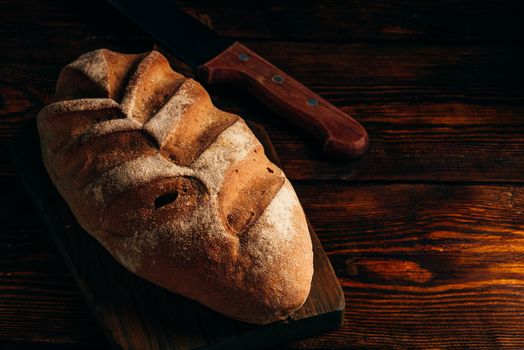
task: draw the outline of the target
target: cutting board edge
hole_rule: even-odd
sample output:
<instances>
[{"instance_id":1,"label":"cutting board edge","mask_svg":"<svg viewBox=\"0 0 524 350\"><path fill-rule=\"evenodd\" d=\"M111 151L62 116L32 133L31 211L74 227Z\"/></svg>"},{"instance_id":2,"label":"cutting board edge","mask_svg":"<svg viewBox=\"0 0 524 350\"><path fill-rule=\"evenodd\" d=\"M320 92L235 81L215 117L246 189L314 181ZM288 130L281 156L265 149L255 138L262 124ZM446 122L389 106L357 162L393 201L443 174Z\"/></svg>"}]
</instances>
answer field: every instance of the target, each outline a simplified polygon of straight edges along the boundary
<instances>
[{"instance_id":1,"label":"cutting board edge","mask_svg":"<svg viewBox=\"0 0 524 350\"><path fill-rule=\"evenodd\" d=\"M239 339L256 342L257 346L251 344L250 348L261 349L270 346L280 345L295 340L301 339L340 328L343 322L345 305L345 300L341 286L338 282L337 292L339 304L333 311L317 314L313 316L289 321L279 322L261 327L237 337L235 342L239 349L244 348L246 344L239 343ZM50 234L53 241L59 250L68 268L72 274L81 292L94 315L106 339L112 348L117 349L122 348L115 338L109 327L103 322L104 316L86 289L81 278L78 273L67 249L61 241L59 231L49 214L49 210L44 208L45 204L38 195L37 182L29 178L31 171L19 156L18 148L24 145L22 135L29 126L24 126L10 143L10 152L16 169L38 212ZM260 333L271 333L272 329L287 333L278 337L264 337L272 340L265 343L258 340L248 340L252 337L260 337ZM231 343L224 342L193 348L197 349L228 349L233 348ZM321 254L329 261L311 224L308 222L312 239L318 241ZM309 323L314 325L305 331L299 327ZM323 320L327 321L323 327L315 323ZM329 262L330 273L337 278ZM289 324L301 331L293 332ZM263 127L258 125L264 132ZM273 147L270 142L269 147Z\"/></svg>"}]
</instances>

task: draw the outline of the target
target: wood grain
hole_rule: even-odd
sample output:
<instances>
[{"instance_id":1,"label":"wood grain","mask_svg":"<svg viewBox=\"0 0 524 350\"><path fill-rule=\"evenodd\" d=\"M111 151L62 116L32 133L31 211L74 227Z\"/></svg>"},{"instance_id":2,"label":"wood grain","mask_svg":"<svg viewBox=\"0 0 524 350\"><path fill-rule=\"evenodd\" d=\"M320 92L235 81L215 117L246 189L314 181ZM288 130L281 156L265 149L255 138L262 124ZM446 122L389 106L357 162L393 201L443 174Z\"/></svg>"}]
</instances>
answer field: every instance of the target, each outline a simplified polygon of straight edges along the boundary
<instances>
[{"instance_id":1,"label":"wood grain","mask_svg":"<svg viewBox=\"0 0 524 350\"><path fill-rule=\"evenodd\" d=\"M80 346L89 342L95 350L106 346L98 327L86 305L84 300L45 228L38 217L29 197L18 178L0 177L0 202L10 204L1 206L0 215L1 230L0 241L0 349L4 343L17 342L43 344L60 344Z\"/></svg>"},{"instance_id":2,"label":"wood grain","mask_svg":"<svg viewBox=\"0 0 524 350\"><path fill-rule=\"evenodd\" d=\"M215 103L265 125L271 138L342 283L348 307L342 330L289 345L284 349L523 349L522 218L524 84L522 6L520 1L357 1L253 2L237 1L177 0L189 12L222 33L242 41L337 107L356 118L368 129L372 140L370 151L356 163L338 163L325 160L310 137L278 119L257 101L237 90L211 87ZM16 349L37 348L107 349L90 314L29 202L9 158L7 146L15 130L49 101L59 68L81 54L101 46L129 52L148 51L154 42L103 2L64 2L56 0L3 0L0 4L0 197L0 348ZM187 68L177 61L176 67L188 74Z\"/></svg>"},{"instance_id":3,"label":"wood grain","mask_svg":"<svg viewBox=\"0 0 524 350\"><path fill-rule=\"evenodd\" d=\"M524 303L524 248L522 214L524 202L524 189L518 186L394 185L377 186L363 185L341 187L337 185L314 186L310 185L298 186L298 193L305 201L306 210L317 230L344 286L349 307L346 313L346 321L349 326L322 343L325 347L370 346L393 348L472 348L480 349L521 348L524 344L524 324L521 319ZM312 195L320 192L324 195L321 199ZM303 346L314 346L312 342L305 342Z\"/></svg>"},{"instance_id":4,"label":"wood grain","mask_svg":"<svg viewBox=\"0 0 524 350\"><path fill-rule=\"evenodd\" d=\"M242 39L261 38L274 40L323 41L357 40L362 41L387 41L457 43L473 42L488 43L519 43L524 37L521 28L522 4L516 1L501 0L496 3L486 0L475 1L465 0L443 2L429 1L383 0L361 1L357 0L341 1L269 1L253 4L239 0L222 1L190 0L177 0L178 4L197 19L225 35ZM241 21L232 21L231 18L241 18Z\"/></svg>"},{"instance_id":5,"label":"wood grain","mask_svg":"<svg viewBox=\"0 0 524 350\"><path fill-rule=\"evenodd\" d=\"M523 8L520 2L511 0L489 1L460 0L445 2L397 0L374 0L370 1L352 0L340 1L334 0L312 1L268 1L255 3L238 0L209 1L205 0L175 0L184 10L223 35L244 40L249 39L304 41L357 41L427 43L483 43L492 44L509 43L520 44L524 36L521 24ZM137 28L131 29L127 19L117 15L116 11L103 0L67 2L57 0L20 0L14 5L9 1L0 2L5 33L33 32L36 36L43 27L59 32L67 28L80 31L90 40L94 36L111 34L122 38L131 35L140 36L141 32ZM24 15L20 16L20 8L24 8Z\"/></svg>"}]
</instances>

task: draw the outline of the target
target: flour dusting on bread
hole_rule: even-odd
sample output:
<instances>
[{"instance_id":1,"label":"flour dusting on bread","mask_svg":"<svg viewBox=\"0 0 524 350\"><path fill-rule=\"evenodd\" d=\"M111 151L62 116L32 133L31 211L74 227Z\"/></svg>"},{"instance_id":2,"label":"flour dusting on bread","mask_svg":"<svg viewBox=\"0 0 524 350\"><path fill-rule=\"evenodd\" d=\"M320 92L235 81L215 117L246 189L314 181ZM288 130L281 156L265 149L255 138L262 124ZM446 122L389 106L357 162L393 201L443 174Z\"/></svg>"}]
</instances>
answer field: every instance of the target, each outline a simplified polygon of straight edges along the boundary
<instances>
[{"instance_id":1,"label":"flour dusting on bread","mask_svg":"<svg viewBox=\"0 0 524 350\"><path fill-rule=\"evenodd\" d=\"M164 106L160 110L156 115L145 124L144 129L148 131L155 138L159 145L164 145L168 135L176 126L185 110L195 102L195 96L191 94L191 90L192 80L187 79L182 84L178 90Z\"/></svg>"},{"instance_id":2,"label":"flour dusting on bread","mask_svg":"<svg viewBox=\"0 0 524 350\"><path fill-rule=\"evenodd\" d=\"M83 227L104 246L123 265L138 275L175 292L182 294L226 315L248 322L264 324L284 319L303 304L308 295L313 271L312 247L304 214L294 190L282 171L264 155L263 147L240 117L217 109L202 85L173 71L164 57L156 51L145 54L125 55L102 49L84 55L64 68L57 83L57 102L46 107L37 115L44 163L53 181ZM78 180L79 171L86 177Z\"/></svg>"}]
</instances>

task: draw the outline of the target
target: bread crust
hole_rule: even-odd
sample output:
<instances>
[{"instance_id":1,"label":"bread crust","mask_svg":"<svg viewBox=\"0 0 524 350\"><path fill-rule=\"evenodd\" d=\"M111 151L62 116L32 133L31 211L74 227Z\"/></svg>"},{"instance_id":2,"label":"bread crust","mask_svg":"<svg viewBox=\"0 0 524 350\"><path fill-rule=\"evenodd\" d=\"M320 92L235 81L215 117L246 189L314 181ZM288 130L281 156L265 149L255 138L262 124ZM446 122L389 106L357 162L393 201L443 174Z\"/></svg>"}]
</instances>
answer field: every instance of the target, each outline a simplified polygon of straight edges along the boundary
<instances>
[{"instance_id":1,"label":"bread crust","mask_svg":"<svg viewBox=\"0 0 524 350\"><path fill-rule=\"evenodd\" d=\"M56 102L43 108L37 118L44 163L52 180L82 226L108 250L121 264L134 273L163 287L197 301L223 314L246 322L264 324L284 319L304 303L309 293L313 269L312 246L304 214L294 190L282 171L265 157L263 147L240 117L217 109L200 84L173 71L164 57L156 51L143 54L127 55L101 49L83 55L62 70L57 83Z\"/></svg>"}]
</instances>

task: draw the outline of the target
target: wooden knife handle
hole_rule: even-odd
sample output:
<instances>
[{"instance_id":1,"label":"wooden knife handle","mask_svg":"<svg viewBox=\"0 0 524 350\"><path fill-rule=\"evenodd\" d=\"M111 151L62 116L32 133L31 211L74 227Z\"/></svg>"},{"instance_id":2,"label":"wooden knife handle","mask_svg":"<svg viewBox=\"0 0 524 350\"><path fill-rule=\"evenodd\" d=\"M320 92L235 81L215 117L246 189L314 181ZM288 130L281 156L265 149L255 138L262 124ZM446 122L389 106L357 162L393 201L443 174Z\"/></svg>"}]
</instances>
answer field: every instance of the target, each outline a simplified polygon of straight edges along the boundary
<instances>
[{"instance_id":1,"label":"wooden knife handle","mask_svg":"<svg viewBox=\"0 0 524 350\"><path fill-rule=\"evenodd\" d=\"M329 155L340 158L351 159L358 157L364 153L368 146L368 136L364 127L355 120L255 53L236 41L232 46L210 61L199 67L198 72L200 78L208 84L230 82L245 88L276 112L300 127L305 129L322 142L324 152Z\"/></svg>"}]
</instances>

